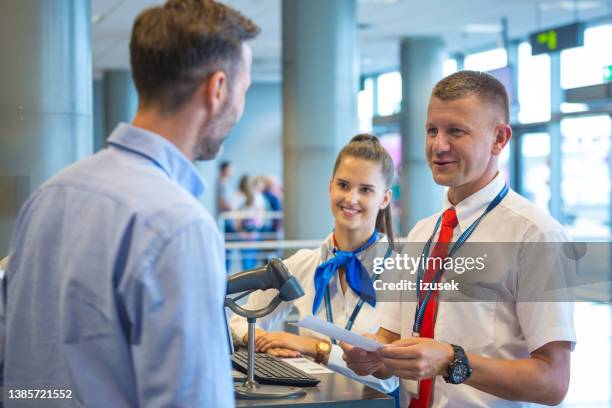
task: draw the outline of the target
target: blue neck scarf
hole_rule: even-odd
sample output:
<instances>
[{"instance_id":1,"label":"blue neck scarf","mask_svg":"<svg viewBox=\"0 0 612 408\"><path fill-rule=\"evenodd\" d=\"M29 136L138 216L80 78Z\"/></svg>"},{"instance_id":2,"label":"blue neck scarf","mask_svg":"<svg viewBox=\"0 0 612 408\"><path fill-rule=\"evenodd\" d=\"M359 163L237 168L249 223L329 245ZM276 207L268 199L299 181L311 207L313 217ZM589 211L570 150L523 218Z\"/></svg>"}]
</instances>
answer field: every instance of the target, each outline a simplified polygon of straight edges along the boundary
<instances>
[{"instance_id":1,"label":"blue neck scarf","mask_svg":"<svg viewBox=\"0 0 612 408\"><path fill-rule=\"evenodd\" d=\"M376 305L376 296L372 281L368 273L357 256L377 241L379 233L375 230L373 234L363 246L354 251L346 251L334 250L335 256L318 266L315 272L314 278L315 294L312 312L315 315L320 306L329 282L339 268L344 267L346 274L346 279L349 287L362 299L373 307Z\"/></svg>"}]
</instances>

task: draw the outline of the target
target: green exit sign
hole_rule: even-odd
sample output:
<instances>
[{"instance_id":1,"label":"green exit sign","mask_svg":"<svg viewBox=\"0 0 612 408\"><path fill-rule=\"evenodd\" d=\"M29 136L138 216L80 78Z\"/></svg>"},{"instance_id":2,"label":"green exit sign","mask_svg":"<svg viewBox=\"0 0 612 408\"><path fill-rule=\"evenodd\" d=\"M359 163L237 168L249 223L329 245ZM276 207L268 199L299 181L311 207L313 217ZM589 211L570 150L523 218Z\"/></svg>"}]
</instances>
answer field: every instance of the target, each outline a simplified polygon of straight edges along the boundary
<instances>
[{"instance_id":1,"label":"green exit sign","mask_svg":"<svg viewBox=\"0 0 612 408\"><path fill-rule=\"evenodd\" d=\"M530 34L529 38L532 49L532 55L535 55L559 51L570 48L578 47L584 45L584 23L574 23L572 24L553 28Z\"/></svg>"},{"instance_id":2,"label":"green exit sign","mask_svg":"<svg viewBox=\"0 0 612 408\"><path fill-rule=\"evenodd\" d=\"M604 81L612 81L612 65L607 65L609 66L604 67L603 72L604 70Z\"/></svg>"}]
</instances>

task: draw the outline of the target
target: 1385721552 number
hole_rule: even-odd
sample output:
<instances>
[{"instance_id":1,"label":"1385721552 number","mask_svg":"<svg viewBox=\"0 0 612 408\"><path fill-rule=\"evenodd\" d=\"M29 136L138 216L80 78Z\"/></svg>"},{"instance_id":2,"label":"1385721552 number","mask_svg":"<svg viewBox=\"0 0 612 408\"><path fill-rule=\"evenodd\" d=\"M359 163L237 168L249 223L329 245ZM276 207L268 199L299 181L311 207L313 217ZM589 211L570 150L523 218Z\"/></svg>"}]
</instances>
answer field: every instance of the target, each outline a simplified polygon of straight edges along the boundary
<instances>
[{"instance_id":1,"label":"1385721552 number","mask_svg":"<svg viewBox=\"0 0 612 408\"><path fill-rule=\"evenodd\" d=\"M8 398L11 399L72 399L72 390L66 389L8 389Z\"/></svg>"}]
</instances>

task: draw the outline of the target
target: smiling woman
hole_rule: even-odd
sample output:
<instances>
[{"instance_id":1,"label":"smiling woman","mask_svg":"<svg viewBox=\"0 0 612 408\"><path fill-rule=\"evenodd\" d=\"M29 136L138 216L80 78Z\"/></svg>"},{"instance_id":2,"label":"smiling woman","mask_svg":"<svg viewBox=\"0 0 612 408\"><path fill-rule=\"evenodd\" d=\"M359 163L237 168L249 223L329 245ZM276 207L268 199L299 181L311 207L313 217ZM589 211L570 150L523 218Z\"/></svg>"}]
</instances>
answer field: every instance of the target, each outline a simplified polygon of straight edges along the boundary
<instances>
[{"instance_id":1,"label":"smiling woman","mask_svg":"<svg viewBox=\"0 0 612 408\"><path fill-rule=\"evenodd\" d=\"M373 271L367 270L361 262L365 257L385 255L393 241L390 210L391 192L390 188L394 170L392 159L376 137L367 133L355 136L340 152L336 160L329 185L330 208L335 220L333 233L329 235L317 249L300 251L284 261L289 270L299 281L305 292L304 296L292 302L284 302L270 315L258 320L255 339L256 351L283 357L309 356L332 369L387 393L394 391L398 384L396 379L381 380L370 376L360 377L347 368L342 358L342 351L333 340L316 333L302 329L298 335L282 332L271 332L272 328L284 320L293 308L297 309L300 319L313 315L360 334L373 333L379 328L381 304L376 302L376 295L373 285ZM230 320L233 337L238 343L246 343L248 339L246 319L234 315ZM255 309L267 305L275 293L258 291L250 295L246 308Z\"/></svg>"},{"instance_id":2,"label":"smiling woman","mask_svg":"<svg viewBox=\"0 0 612 408\"><path fill-rule=\"evenodd\" d=\"M375 227L379 231L388 235L389 242L393 242L390 204L391 200L391 185L394 173L393 160L375 136L367 134L361 134L354 137L341 151L336 160L329 189L331 210L335 220L335 227L336 240L341 235L347 235L340 240L348 239L350 235L352 240L365 242ZM355 246L347 242L349 249ZM347 230L353 230L349 235Z\"/></svg>"}]
</instances>

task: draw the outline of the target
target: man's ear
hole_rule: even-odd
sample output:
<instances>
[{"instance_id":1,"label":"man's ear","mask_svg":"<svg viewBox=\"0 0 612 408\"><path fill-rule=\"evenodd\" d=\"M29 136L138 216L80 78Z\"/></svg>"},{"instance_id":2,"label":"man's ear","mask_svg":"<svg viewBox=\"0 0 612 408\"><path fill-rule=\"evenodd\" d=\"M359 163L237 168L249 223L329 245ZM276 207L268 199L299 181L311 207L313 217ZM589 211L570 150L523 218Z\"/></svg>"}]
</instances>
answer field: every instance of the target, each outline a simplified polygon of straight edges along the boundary
<instances>
[{"instance_id":1,"label":"man's ear","mask_svg":"<svg viewBox=\"0 0 612 408\"><path fill-rule=\"evenodd\" d=\"M509 124L502 123L497 125L495 129L495 138L494 143L490 152L495 155L499 155L503 149L509 142L512 136L512 130Z\"/></svg>"},{"instance_id":2,"label":"man's ear","mask_svg":"<svg viewBox=\"0 0 612 408\"><path fill-rule=\"evenodd\" d=\"M215 113L224 105L228 93L227 75L222 70L217 70L210 75L200 86L199 93L210 112Z\"/></svg>"}]
</instances>

